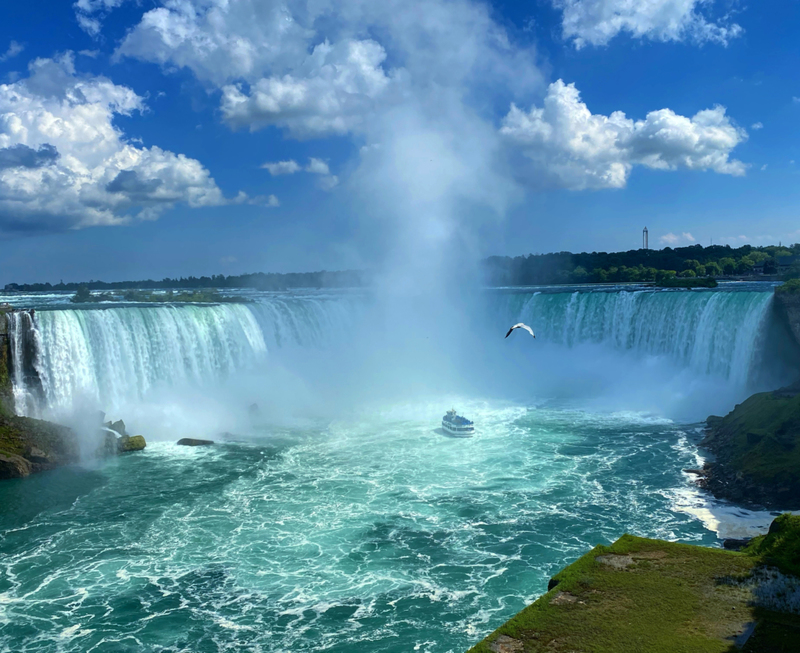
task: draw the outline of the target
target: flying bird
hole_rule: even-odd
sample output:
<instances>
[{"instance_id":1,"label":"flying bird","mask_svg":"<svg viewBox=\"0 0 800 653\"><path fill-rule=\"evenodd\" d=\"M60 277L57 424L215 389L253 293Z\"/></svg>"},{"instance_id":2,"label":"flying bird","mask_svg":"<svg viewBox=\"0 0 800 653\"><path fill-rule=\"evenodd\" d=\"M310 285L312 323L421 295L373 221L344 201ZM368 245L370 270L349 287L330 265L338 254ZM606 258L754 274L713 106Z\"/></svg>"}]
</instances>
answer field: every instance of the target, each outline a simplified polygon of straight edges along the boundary
<instances>
[{"instance_id":1,"label":"flying bird","mask_svg":"<svg viewBox=\"0 0 800 653\"><path fill-rule=\"evenodd\" d=\"M517 323L510 328L504 338L508 338L511 333L516 329L521 328L529 332L531 336L535 338L535 335L532 328L523 323Z\"/></svg>"}]
</instances>

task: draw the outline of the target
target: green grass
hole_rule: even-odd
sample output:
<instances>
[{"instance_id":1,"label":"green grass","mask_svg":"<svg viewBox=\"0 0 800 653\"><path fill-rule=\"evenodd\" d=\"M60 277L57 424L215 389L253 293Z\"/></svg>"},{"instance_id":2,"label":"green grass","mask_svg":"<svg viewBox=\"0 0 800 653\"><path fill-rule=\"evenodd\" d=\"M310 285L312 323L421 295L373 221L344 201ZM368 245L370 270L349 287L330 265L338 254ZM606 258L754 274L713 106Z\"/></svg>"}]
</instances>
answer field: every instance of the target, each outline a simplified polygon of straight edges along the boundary
<instances>
[{"instance_id":1,"label":"green grass","mask_svg":"<svg viewBox=\"0 0 800 653\"><path fill-rule=\"evenodd\" d=\"M781 536L770 536L753 550L742 553L647 539L625 535L609 547L598 546L555 576L559 584L471 649L469 653L491 653L490 644L502 634L524 642L524 653L580 652L587 653L717 653L734 651L732 638L749 622L760 622L746 650L752 653L779 651L800 651L800 617L767 612L749 605L749 592L722 579L747 577L754 567L768 561L779 561L788 570L800 544L800 518L787 519L780 528ZM600 563L598 556L629 556L630 564L621 569Z\"/></svg>"}]
</instances>

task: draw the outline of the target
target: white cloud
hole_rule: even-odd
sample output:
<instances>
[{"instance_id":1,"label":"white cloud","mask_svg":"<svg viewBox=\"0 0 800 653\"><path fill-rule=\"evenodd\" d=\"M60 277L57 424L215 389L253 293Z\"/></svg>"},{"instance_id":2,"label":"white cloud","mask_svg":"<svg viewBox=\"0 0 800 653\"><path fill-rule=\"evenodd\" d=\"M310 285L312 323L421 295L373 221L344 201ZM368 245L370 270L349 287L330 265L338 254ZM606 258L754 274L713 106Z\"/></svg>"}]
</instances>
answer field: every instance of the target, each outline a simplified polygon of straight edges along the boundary
<instances>
[{"instance_id":1,"label":"white cloud","mask_svg":"<svg viewBox=\"0 0 800 653\"><path fill-rule=\"evenodd\" d=\"M656 41L677 41L690 40L698 43L711 42L727 45L730 40L741 35L743 28L724 17L716 22L707 20L698 9L711 4L714 0L553 0L553 5L563 11L562 28L564 38L573 40L576 48L581 48L589 44L597 46L604 45L623 31L635 38L646 38Z\"/></svg>"},{"instance_id":2,"label":"white cloud","mask_svg":"<svg viewBox=\"0 0 800 653\"><path fill-rule=\"evenodd\" d=\"M261 168L267 169L272 176L275 176L287 174L293 174L301 170L301 167L293 160L285 160L287 161L272 162L268 162L261 165Z\"/></svg>"},{"instance_id":3,"label":"white cloud","mask_svg":"<svg viewBox=\"0 0 800 653\"><path fill-rule=\"evenodd\" d=\"M280 206L280 203L277 197L273 193L267 197L265 205L271 208L276 208Z\"/></svg>"},{"instance_id":4,"label":"white cloud","mask_svg":"<svg viewBox=\"0 0 800 653\"><path fill-rule=\"evenodd\" d=\"M197 160L156 147L138 147L113 124L115 115L127 115L144 110L143 100L132 89L116 85L106 78L76 74L71 53L56 59L38 59L29 64L29 76L15 83L0 85L0 159L7 165L0 165L0 229L7 231L55 230L125 223L134 218L155 219L166 208L180 201L196 207L227 203L207 170Z\"/></svg>"},{"instance_id":5,"label":"white cloud","mask_svg":"<svg viewBox=\"0 0 800 653\"><path fill-rule=\"evenodd\" d=\"M767 169L768 165L769 164L763 164L760 169L761 171L765 171Z\"/></svg>"},{"instance_id":6,"label":"white cloud","mask_svg":"<svg viewBox=\"0 0 800 653\"><path fill-rule=\"evenodd\" d=\"M732 124L722 106L701 111L690 118L678 115L668 108L648 113L645 119L635 121L618 111L608 116L591 113L575 86L559 80L550 85L542 107L534 107L527 113L514 104L502 123L501 132L512 146L521 150L529 161L523 166L522 175L535 185L575 189L624 187L634 165L641 165L652 169L671 170L682 168L693 170L712 170L722 174L744 175L746 167L741 161L728 158L732 149L746 139L746 132Z\"/></svg>"},{"instance_id":7,"label":"white cloud","mask_svg":"<svg viewBox=\"0 0 800 653\"><path fill-rule=\"evenodd\" d=\"M0 62L4 62L15 57L21 53L24 49L24 45L21 44L14 40L12 40L7 50L4 54L0 55Z\"/></svg>"},{"instance_id":8,"label":"white cloud","mask_svg":"<svg viewBox=\"0 0 800 653\"><path fill-rule=\"evenodd\" d=\"M680 234L675 234L671 232L659 237L659 241L664 245L671 246L682 244L691 244L697 242L690 232L684 232Z\"/></svg>"},{"instance_id":9,"label":"white cloud","mask_svg":"<svg viewBox=\"0 0 800 653\"><path fill-rule=\"evenodd\" d=\"M288 174L294 174L302 171L313 174L320 175L320 177L317 181L317 186L323 190L329 191L338 185L339 181L338 176L330 174L330 169L327 163L322 159L311 157L307 165L303 169L296 161L292 160L265 163L260 167L268 170L272 176Z\"/></svg>"},{"instance_id":10,"label":"white cloud","mask_svg":"<svg viewBox=\"0 0 800 653\"><path fill-rule=\"evenodd\" d=\"M246 90L240 85L224 85L221 106L223 116L234 128L247 127L252 131L273 124L287 128L295 135L301 137L329 134L343 134L360 125L364 115L373 109L373 102L387 87L390 81L380 66L387 54L375 41L348 41L332 46L327 42L317 45L302 67L306 71L304 76L286 75L259 79Z\"/></svg>"},{"instance_id":11,"label":"white cloud","mask_svg":"<svg viewBox=\"0 0 800 653\"><path fill-rule=\"evenodd\" d=\"M307 172L315 174L328 175L330 174L330 170L328 164L324 161L320 159L311 157L309 160L309 162L305 169Z\"/></svg>"},{"instance_id":12,"label":"white cloud","mask_svg":"<svg viewBox=\"0 0 800 653\"><path fill-rule=\"evenodd\" d=\"M755 130L759 130L763 128L763 124L761 122L757 122L752 125L751 124L751 129Z\"/></svg>"},{"instance_id":13,"label":"white cloud","mask_svg":"<svg viewBox=\"0 0 800 653\"><path fill-rule=\"evenodd\" d=\"M793 103L798 104L800 104L800 97L794 96L792 98Z\"/></svg>"}]
</instances>

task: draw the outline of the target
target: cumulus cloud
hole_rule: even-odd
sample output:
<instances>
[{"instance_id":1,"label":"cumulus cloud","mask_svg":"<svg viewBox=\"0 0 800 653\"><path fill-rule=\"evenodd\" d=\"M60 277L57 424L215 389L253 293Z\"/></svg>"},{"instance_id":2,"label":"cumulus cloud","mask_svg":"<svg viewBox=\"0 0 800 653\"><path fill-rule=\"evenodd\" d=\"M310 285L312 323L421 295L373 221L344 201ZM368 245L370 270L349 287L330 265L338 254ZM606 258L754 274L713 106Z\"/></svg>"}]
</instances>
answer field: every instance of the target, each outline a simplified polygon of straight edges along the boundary
<instances>
[{"instance_id":1,"label":"cumulus cloud","mask_svg":"<svg viewBox=\"0 0 800 653\"><path fill-rule=\"evenodd\" d=\"M4 62L17 56L24 50L24 46L13 39L10 43L9 47L4 54L0 55L0 63Z\"/></svg>"},{"instance_id":2,"label":"cumulus cloud","mask_svg":"<svg viewBox=\"0 0 800 653\"><path fill-rule=\"evenodd\" d=\"M645 2L628 0L553 0L553 5L563 12L562 29L564 38L572 40L576 48L580 49L588 44L598 46L605 45L622 31L636 38L646 38L657 41L676 41L691 40L698 43L710 42L727 45L730 40L743 34L742 28L725 17L715 22L707 19L699 10L705 5L712 4L707 0L649 0Z\"/></svg>"},{"instance_id":3,"label":"cumulus cloud","mask_svg":"<svg viewBox=\"0 0 800 653\"><path fill-rule=\"evenodd\" d=\"M680 234L675 234L671 232L659 237L660 243L669 246L684 244L691 244L697 242L690 232L684 232Z\"/></svg>"},{"instance_id":4,"label":"cumulus cloud","mask_svg":"<svg viewBox=\"0 0 800 653\"><path fill-rule=\"evenodd\" d=\"M269 162L262 164L261 169L267 169L272 176L275 176L287 174L293 174L301 170L301 167L293 160L285 160L287 161Z\"/></svg>"},{"instance_id":5,"label":"cumulus cloud","mask_svg":"<svg viewBox=\"0 0 800 653\"><path fill-rule=\"evenodd\" d=\"M752 125L751 124L751 129L755 131L759 130L763 128L763 124L761 122L757 122Z\"/></svg>"},{"instance_id":6,"label":"cumulus cloud","mask_svg":"<svg viewBox=\"0 0 800 653\"><path fill-rule=\"evenodd\" d=\"M521 175L534 185L575 189L624 187L634 165L663 170L687 169L694 170L707 170L739 176L745 173L746 165L729 157L733 148L747 138L746 133L732 123L721 106L699 112L689 119L668 109L649 112L645 119L634 121L619 111L607 116L591 113L575 86L559 80L550 85L542 107L534 107L527 112L512 104L510 111L502 121L501 132L512 147L521 151L528 161L522 165Z\"/></svg>"},{"instance_id":7,"label":"cumulus cloud","mask_svg":"<svg viewBox=\"0 0 800 653\"><path fill-rule=\"evenodd\" d=\"M38 59L29 64L29 76L11 84L0 85L0 229L7 231L57 230L90 226L120 224L135 218L152 219L179 201L194 207L224 204L226 200L206 169L197 160L156 147L144 147L133 143L112 123L115 115L127 115L144 110L143 100L132 90L99 76L79 75L75 70L72 56L67 54L57 59Z\"/></svg>"}]
</instances>

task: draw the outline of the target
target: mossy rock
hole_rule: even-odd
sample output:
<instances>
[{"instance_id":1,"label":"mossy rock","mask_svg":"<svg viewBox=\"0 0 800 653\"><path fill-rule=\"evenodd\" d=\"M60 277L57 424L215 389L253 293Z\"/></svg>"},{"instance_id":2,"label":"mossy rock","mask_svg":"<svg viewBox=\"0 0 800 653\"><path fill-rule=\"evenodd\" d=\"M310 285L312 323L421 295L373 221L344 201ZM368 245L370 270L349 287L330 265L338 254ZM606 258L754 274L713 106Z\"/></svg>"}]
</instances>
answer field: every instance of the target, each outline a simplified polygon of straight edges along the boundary
<instances>
[{"instance_id":1,"label":"mossy rock","mask_svg":"<svg viewBox=\"0 0 800 653\"><path fill-rule=\"evenodd\" d=\"M146 442L144 437L140 435L130 436L124 435L118 441L118 448L121 453L142 450L146 447Z\"/></svg>"}]
</instances>

